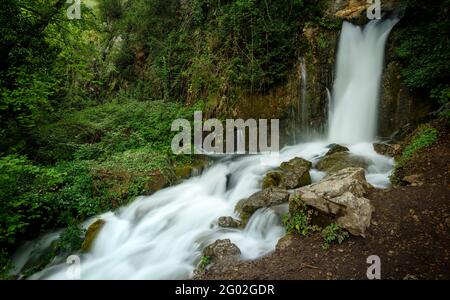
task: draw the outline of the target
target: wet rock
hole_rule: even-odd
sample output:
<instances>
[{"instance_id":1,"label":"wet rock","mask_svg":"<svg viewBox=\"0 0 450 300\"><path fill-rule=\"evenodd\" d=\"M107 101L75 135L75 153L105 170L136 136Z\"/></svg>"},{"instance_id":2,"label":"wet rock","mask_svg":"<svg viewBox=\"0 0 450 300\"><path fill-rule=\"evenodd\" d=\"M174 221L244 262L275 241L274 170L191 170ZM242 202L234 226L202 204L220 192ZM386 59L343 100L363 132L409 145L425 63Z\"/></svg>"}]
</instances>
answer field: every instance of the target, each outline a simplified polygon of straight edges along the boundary
<instances>
[{"instance_id":1,"label":"wet rock","mask_svg":"<svg viewBox=\"0 0 450 300\"><path fill-rule=\"evenodd\" d=\"M272 187L261 191L254 194L248 198L240 200L236 206L236 211L240 213L240 217L245 223L255 211L260 208L273 206L288 202L289 198L289 192L283 189L277 188Z\"/></svg>"},{"instance_id":2,"label":"wet rock","mask_svg":"<svg viewBox=\"0 0 450 300\"><path fill-rule=\"evenodd\" d=\"M309 172L312 166L312 163L308 161L298 157L297 157L289 161L282 163L280 167L267 173L263 180L263 189L271 187L277 187L287 189L292 189L307 185L311 183L311 178Z\"/></svg>"},{"instance_id":3,"label":"wet rock","mask_svg":"<svg viewBox=\"0 0 450 300\"><path fill-rule=\"evenodd\" d=\"M210 257L212 261L221 260L225 260L234 259L238 258L241 253L240 249L228 239L224 239L222 240L217 240L213 243L207 246L203 251L203 255Z\"/></svg>"},{"instance_id":4,"label":"wet rock","mask_svg":"<svg viewBox=\"0 0 450 300\"><path fill-rule=\"evenodd\" d=\"M326 154L325 156L327 156L331 155L335 153L342 152L346 152L350 150L346 147L338 144L331 144L328 146L329 150Z\"/></svg>"},{"instance_id":5,"label":"wet rock","mask_svg":"<svg viewBox=\"0 0 450 300\"><path fill-rule=\"evenodd\" d=\"M90 225L86 233L85 238L82 244L81 249L83 252L87 252L91 249L93 242L99 233L103 226L104 226L105 222L103 219L99 219Z\"/></svg>"},{"instance_id":6,"label":"wet rock","mask_svg":"<svg viewBox=\"0 0 450 300\"><path fill-rule=\"evenodd\" d=\"M375 152L379 153L377 154L393 157L400 153L401 147L399 144L395 144L391 145L382 143L374 143L373 145Z\"/></svg>"},{"instance_id":7,"label":"wet rock","mask_svg":"<svg viewBox=\"0 0 450 300\"><path fill-rule=\"evenodd\" d=\"M218 224L220 227L227 228L239 228L243 226L243 222L239 220L233 218L229 216L223 216L218 219Z\"/></svg>"},{"instance_id":8,"label":"wet rock","mask_svg":"<svg viewBox=\"0 0 450 300\"><path fill-rule=\"evenodd\" d=\"M297 189L290 197L289 202L289 208L291 213L295 213L304 203L309 206L321 212L334 216L338 225L347 230L354 235L364 236L367 229L370 225L372 213L374 209L369 200L363 197L372 186L366 181L365 176L364 169L360 168L346 168L326 177L317 183Z\"/></svg>"},{"instance_id":9,"label":"wet rock","mask_svg":"<svg viewBox=\"0 0 450 300\"><path fill-rule=\"evenodd\" d=\"M329 155L325 156L322 160L319 161L316 167L318 170L327 172L328 173L334 173L343 169L351 167L358 168L367 168L370 164L369 160L362 156L351 154L347 152L339 152Z\"/></svg>"}]
</instances>

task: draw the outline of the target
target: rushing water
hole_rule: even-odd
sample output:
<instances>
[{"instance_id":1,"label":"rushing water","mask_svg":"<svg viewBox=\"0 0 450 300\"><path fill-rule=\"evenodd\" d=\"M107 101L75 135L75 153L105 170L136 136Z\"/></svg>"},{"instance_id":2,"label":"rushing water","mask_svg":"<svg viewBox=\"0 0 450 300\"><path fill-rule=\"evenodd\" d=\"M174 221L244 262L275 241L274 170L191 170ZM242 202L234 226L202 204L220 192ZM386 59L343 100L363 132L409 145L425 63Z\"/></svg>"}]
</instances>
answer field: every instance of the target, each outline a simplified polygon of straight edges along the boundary
<instances>
[{"instance_id":1,"label":"rushing water","mask_svg":"<svg viewBox=\"0 0 450 300\"><path fill-rule=\"evenodd\" d=\"M340 38L337 59L337 71L333 89L333 108L331 121L329 128L329 139L338 143L352 143L364 141L372 141L376 134L380 83L383 67L384 51L387 38L392 28L398 20L392 19L381 22L376 20L370 22L363 28L344 22Z\"/></svg>"},{"instance_id":2,"label":"rushing water","mask_svg":"<svg viewBox=\"0 0 450 300\"><path fill-rule=\"evenodd\" d=\"M240 248L242 260L258 258L274 250L276 243L285 233L280 221L279 214L286 210L286 205L276 208L259 209L251 218L245 229L225 229L218 226L217 221L220 216L232 216L238 218L234 210L236 203L261 189L261 181L267 171L294 157L301 157L316 163L328 150L327 145L338 140L349 147L351 153L365 156L371 163L366 172L366 179L376 187L385 187L389 185L388 177L392 169L393 159L374 153L372 143L366 142L373 138L373 124L363 125L375 118L379 79L384 46L380 41L385 39L394 22L388 21L381 23L370 22L363 31L345 22L341 36L338 63L338 76L333 92L333 105L336 109L333 113L329 139L285 147L278 156L268 155L238 156L221 159L201 174L178 185L164 189L151 196L140 197L132 203L116 212L109 212L97 217L104 219L106 223L95 240L90 252L81 255L81 279L177 279L190 278L201 257L201 253L205 246L218 239L228 238ZM28 258L45 249L58 236L58 232L45 236L34 243L27 244L16 253L15 260L16 266L20 269ZM31 279L66 279L67 264L63 262L52 266L32 276ZM370 65L360 59L375 60L368 70L350 66L354 63ZM314 182L323 178L326 174L313 168L310 173ZM85 228L98 218L85 222ZM365 51L371 51L367 56L357 53ZM343 55L348 46L351 53ZM350 62L350 54L355 55Z\"/></svg>"}]
</instances>

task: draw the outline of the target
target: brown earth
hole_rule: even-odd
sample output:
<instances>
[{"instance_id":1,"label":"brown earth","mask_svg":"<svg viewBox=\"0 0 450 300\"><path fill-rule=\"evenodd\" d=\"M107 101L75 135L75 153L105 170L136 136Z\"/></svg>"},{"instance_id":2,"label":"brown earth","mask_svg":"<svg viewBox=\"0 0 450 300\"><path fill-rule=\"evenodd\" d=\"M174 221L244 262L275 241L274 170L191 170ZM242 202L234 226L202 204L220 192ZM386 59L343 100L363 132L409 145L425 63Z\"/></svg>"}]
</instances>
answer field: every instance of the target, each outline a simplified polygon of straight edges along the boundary
<instances>
[{"instance_id":1,"label":"brown earth","mask_svg":"<svg viewBox=\"0 0 450 300\"><path fill-rule=\"evenodd\" d=\"M369 265L366 260L369 255L378 255L381 260L381 279L450 279L450 188L449 181L450 143L448 126L440 124L440 139L435 145L416 154L410 163L406 164L403 173L407 175L419 175L419 182L412 185L395 187L384 190L374 189L368 196L376 209L366 238L351 237L340 245L333 245L327 250L322 249L322 237L317 233L307 237L293 236L286 237L283 243L279 243L275 252L258 260L223 265L213 265L197 278L202 279L367 279L366 273Z\"/></svg>"}]
</instances>

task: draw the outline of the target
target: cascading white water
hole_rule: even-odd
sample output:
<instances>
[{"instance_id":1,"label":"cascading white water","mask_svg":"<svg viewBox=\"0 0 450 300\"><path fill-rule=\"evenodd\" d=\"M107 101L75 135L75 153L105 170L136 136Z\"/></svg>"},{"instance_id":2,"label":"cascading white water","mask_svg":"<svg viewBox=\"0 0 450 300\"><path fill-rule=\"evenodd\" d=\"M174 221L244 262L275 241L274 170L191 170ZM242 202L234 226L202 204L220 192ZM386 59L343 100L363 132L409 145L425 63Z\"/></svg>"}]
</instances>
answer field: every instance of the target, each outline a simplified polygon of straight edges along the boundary
<instances>
[{"instance_id":1,"label":"cascading white water","mask_svg":"<svg viewBox=\"0 0 450 300\"><path fill-rule=\"evenodd\" d=\"M302 129L304 130L308 128L308 112L307 91L307 74L306 63L304 58L301 58L300 62L301 80L301 119Z\"/></svg>"},{"instance_id":2,"label":"cascading white water","mask_svg":"<svg viewBox=\"0 0 450 300\"><path fill-rule=\"evenodd\" d=\"M370 50L373 57L364 57L369 60L376 59L381 64L384 45L378 45L382 35L388 33L394 22L386 21L387 23L370 23L363 33L349 24L344 24L341 40L340 55L338 62L338 77L333 94L333 107L337 107L332 116L332 126L336 126L338 130L331 129L329 139L286 147L280 151L279 157L268 155L231 157L219 161L200 175L173 187L166 188L151 196L137 198L134 202L115 213L109 212L97 217L104 219L106 223L95 240L91 251L81 255L81 279L184 279L190 277L200 259L202 251L206 245L218 239L228 238L241 249L241 259L254 259L273 251L277 242L284 234L278 213L286 209L286 205L276 208L260 209L252 216L245 229L224 229L217 226L217 219L221 216L232 216L237 218L234 208L237 202L261 189L261 181L267 171L295 157L301 157L315 163L325 155L331 142L340 141L363 141L373 135L371 129L365 129L357 133L354 129L358 122L349 127L347 119L340 119L345 125L340 124L339 118L349 118L355 121L355 114L372 114L370 118L375 118L376 112L375 108L367 110L360 106L364 99L371 108L376 101L370 93L378 94L376 86L356 78L361 71L368 81L378 81L381 69L372 67L373 74L350 65L358 61L357 55L351 59L342 53L342 48L351 47L353 51L367 49L378 44L377 51ZM389 177L393 164L393 159L377 154L370 143L351 144L345 143L351 153L365 156L371 163L366 172L366 179L376 187L385 187L389 185ZM31 244L27 244L16 253L14 260L19 271L26 261L51 243L59 233L47 235ZM51 266L32 276L31 279L67 279L66 274L69 265L62 263ZM313 182L322 179L326 174L315 169L310 171ZM359 89L356 83L368 85L366 89ZM85 227L94 222L96 218L85 222ZM356 43L353 47L342 44ZM362 62L368 66L372 63ZM346 81L345 74L349 76Z\"/></svg>"},{"instance_id":3,"label":"cascading white water","mask_svg":"<svg viewBox=\"0 0 450 300\"><path fill-rule=\"evenodd\" d=\"M364 141L372 141L376 135L379 92L383 66L384 50L388 35L397 20L393 19L384 21L374 20L369 23L363 28L344 21L340 38L337 57L337 67L336 78L333 88L333 108L331 122L329 126L329 139L338 143L352 143Z\"/></svg>"}]
</instances>

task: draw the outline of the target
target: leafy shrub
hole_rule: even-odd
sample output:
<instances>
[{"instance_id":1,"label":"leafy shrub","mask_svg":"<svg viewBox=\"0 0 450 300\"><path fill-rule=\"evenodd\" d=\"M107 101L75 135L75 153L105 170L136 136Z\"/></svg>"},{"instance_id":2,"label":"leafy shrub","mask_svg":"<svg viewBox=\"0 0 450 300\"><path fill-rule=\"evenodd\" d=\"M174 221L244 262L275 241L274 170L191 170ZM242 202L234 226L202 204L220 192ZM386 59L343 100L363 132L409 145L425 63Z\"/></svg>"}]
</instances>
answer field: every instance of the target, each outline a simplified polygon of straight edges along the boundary
<instances>
[{"instance_id":1,"label":"leafy shrub","mask_svg":"<svg viewBox=\"0 0 450 300\"><path fill-rule=\"evenodd\" d=\"M68 254L78 251L81 248L86 230L83 229L78 225L72 222L60 236L56 243L55 249L57 253Z\"/></svg>"},{"instance_id":2,"label":"leafy shrub","mask_svg":"<svg viewBox=\"0 0 450 300\"><path fill-rule=\"evenodd\" d=\"M0 209L0 246L8 246L16 243L20 238L31 226L36 220L45 217L44 208L42 202L36 200L37 197L29 197L30 190L45 189L56 184L60 181L59 175L51 170L41 168L34 166L23 156L11 155L0 158L0 199L2 199ZM45 182L42 186L36 186L33 188L34 183Z\"/></svg>"},{"instance_id":3,"label":"leafy shrub","mask_svg":"<svg viewBox=\"0 0 450 300\"><path fill-rule=\"evenodd\" d=\"M201 269L205 269L211 262L212 258L209 256L202 256L200 260L199 267Z\"/></svg>"},{"instance_id":4,"label":"leafy shrub","mask_svg":"<svg viewBox=\"0 0 450 300\"><path fill-rule=\"evenodd\" d=\"M304 236L308 235L311 232L317 231L318 227L314 225L311 225L311 219L314 214L314 210L307 208L304 204L298 209L297 209L295 213L283 216L283 223L288 233L295 233L300 234Z\"/></svg>"},{"instance_id":5,"label":"leafy shrub","mask_svg":"<svg viewBox=\"0 0 450 300\"><path fill-rule=\"evenodd\" d=\"M77 159L84 160L104 160L114 154L133 149L146 148L166 154L170 153L171 141L176 132L171 132L171 125L174 119L182 118L192 120L194 111L201 109L203 103L199 102L195 105L186 107L178 103L162 101L142 102L130 100L124 100L120 102L112 102L85 109L81 111L65 113L58 122L49 124L40 128L35 133L39 151L34 155L41 161L52 163L56 161Z\"/></svg>"},{"instance_id":6,"label":"leafy shrub","mask_svg":"<svg viewBox=\"0 0 450 300\"><path fill-rule=\"evenodd\" d=\"M10 259L8 254L4 249L0 249L0 280L5 280L12 279L11 277L10 279L9 273L10 271L13 267L12 261Z\"/></svg>"},{"instance_id":7,"label":"leafy shrub","mask_svg":"<svg viewBox=\"0 0 450 300\"><path fill-rule=\"evenodd\" d=\"M305 236L309 233L310 229L310 217L307 212L303 211L300 212L290 216L288 215L284 216L283 221L285 227L287 232L290 233L297 233L302 235Z\"/></svg>"},{"instance_id":8,"label":"leafy shrub","mask_svg":"<svg viewBox=\"0 0 450 300\"><path fill-rule=\"evenodd\" d=\"M322 236L324 240L323 247L324 249L328 249L331 243L336 241L340 245L345 239L349 237L349 235L347 231L345 231L339 227L336 223L331 223L322 230Z\"/></svg>"}]
</instances>

